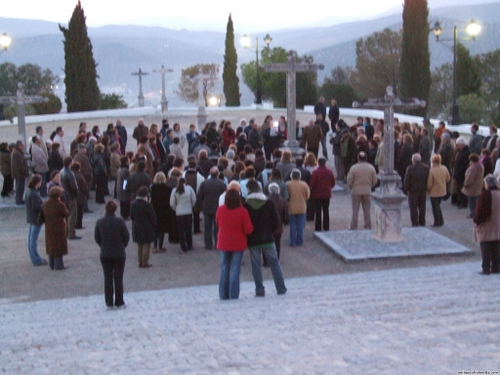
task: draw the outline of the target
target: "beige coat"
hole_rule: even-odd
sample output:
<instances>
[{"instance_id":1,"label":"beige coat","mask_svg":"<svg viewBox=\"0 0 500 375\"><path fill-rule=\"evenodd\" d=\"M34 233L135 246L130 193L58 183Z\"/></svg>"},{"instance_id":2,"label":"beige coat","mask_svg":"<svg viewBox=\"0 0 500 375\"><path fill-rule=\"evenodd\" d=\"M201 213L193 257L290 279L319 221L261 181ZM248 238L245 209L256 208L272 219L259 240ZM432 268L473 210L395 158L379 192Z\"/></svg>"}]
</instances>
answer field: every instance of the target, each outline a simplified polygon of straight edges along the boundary
<instances>
[{"instance_id":1,"label":"beige coat","mask_svg":"<svg viewBox=\"0 0 500 375\"><path fill-rule=\"evenodd\" d=\"M300 180L291 180L286 183L289 195L288 206L290 215L294 215L305 214L307 210L307 201L310 196L310 190L308 184Z\"/></svg>"},{"instance_id":2,"label":"beige coat","mask_svg":"<svg viewBox=\"0 0 500 375\"><path fill-rule=\"evenodd\" d=\"M470 165L466 171L465 176L464 184L462 189L462 193L469 197L478 197L481 192L483 187L484 167L481 162L477 162Z\"/></svg>"},{"instance_id":3,"label":"beige coat","mask_svg":"<svg viewBox=\"0 0 500 375\"><path fill-rule=\"evenodd\" d=\"M446 188L447 184L450 180L450 175L446 167L440 164L433 164L429 172L429 175L427 183L427 188L429 196L434 198L446 196Z\"/></svg>"},{"instance_id":4,"label":"beige coat","mask_svg":"<svg viewBox=\"0 0 500 375\"><path fill-rule=\"evenodd\" d=\"M347 177L347 181L348 185L351 190L351 195L371 195L371 188L375 186L377 182L376 170L370 163L366 162L360 162L353 165L350 169Z\"/></svg>"},{"instance_id":5,"label":"beige coat","mask_svg":"<svg viewBox=\"0 0 500 375\"><path fill-rule=\"evenodd\" d=\"M485 222L478 225L476 223L474 230L474 235L475 241L480 242L496 241L500 240L500 190L492 190L492 210L491 217Z\"/></svg>"}]
</instances>

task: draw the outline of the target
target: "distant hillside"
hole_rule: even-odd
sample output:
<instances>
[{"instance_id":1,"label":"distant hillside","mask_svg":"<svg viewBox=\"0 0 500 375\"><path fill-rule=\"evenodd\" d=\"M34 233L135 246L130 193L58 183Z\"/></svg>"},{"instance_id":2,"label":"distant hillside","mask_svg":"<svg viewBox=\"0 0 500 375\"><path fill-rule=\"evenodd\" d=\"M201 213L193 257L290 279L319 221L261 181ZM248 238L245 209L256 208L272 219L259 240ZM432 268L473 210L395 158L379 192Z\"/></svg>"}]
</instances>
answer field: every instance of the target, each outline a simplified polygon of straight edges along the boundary
<instances>
[{"instance_id":1,"label":"distant hillside","mask_svg":"<svg viewBox=\"0 0 500 375\"><path fill-rule=\"evenodd\" d=\"M161 80L159 75L152 72L163 64L175 71L166 75L167 87L167 97L171 105L183 104L175 94L182 69L198 63L218 63L222 71L225 33L177 30L158 27L109 25L95 28L88 28L94 49L94 56L98 64L99 84L102 90L122 93L129 104L133 104L138 95L138 79L130 74L140 67L150 75L143 78L143 90L148 104L157 104L160 99ZM305 54L312 55L315 61L325 65L325 69L318 74L320 84L337 65L355 66L355 41L387 27L396 30L402 27L401 13L385 15L376 19L345 23L328 26L328 19L318 23L320 27L269 31L273 39L271 45L295 50L301 55ZM29 62L51 69L55 74L63 75L64 61L62 35L56 22L0 18L0 25L13 39L12 45L7 52L1 56L0 62L9 61L18 65ZM453 25L462 30L472 18L482 23L483 29L476 41L464 41L472 54L483 53L500 48L500 2L488 4L466 5L432 9L429 18L431 27L438 19L444 29L442 39L452 38ZM431 63L433 67L452 61L452 55L448 48L436 42L432 33L428 36L431 53ZM255 50L245 50L237 43L241 35L236 35L236 41L239 65L255 58ZM243 105L251 103L254 97L240 79ZM61 86L58 93L62 98L65 89ZM265 33L258 35L261 44ZM222 82L216 91L222 93ZM434 0L438 5L447 0ZM462 31L458 37L466 37ZM443 42L450 47L452 42Z\"/></svg>"}]
</instances>

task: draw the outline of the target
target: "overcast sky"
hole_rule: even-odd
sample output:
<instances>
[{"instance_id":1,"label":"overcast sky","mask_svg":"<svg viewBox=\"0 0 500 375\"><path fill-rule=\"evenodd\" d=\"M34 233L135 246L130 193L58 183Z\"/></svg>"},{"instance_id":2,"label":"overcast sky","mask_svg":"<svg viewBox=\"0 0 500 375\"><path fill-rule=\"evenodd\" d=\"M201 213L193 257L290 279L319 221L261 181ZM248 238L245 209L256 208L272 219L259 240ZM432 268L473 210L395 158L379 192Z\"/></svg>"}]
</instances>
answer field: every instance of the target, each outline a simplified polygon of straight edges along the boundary
<instances>
[{"instance_id":1,"label":"overcast sky","mask_svg":"<svg viewBox=\"0 0 500 375\"><path fill-rule=\"evenodd\" d=\"M111 24L126 24L159 25L173 28L225 30L228 15L231 11L236 32L243 32L248 29L262 31L301 26L323 26L319 21L332 18L338 19L338 23L359 19L375 17L390 10L401 11L404 0L357 0L322 2L309 2L301 0L257 0L249 1L227 0L208 0L169 1L147 0L136 1L118 0L81 0L87 19L87 26L99 26ZM19 0L9 2L8 6L2 6L0 17L34 19L67 23L77 2L70 0ZM499 0L429 0L429 6L439 6L493 2ZM190 23L187 19L196 21Z\"/></svg>"}]
</instances>

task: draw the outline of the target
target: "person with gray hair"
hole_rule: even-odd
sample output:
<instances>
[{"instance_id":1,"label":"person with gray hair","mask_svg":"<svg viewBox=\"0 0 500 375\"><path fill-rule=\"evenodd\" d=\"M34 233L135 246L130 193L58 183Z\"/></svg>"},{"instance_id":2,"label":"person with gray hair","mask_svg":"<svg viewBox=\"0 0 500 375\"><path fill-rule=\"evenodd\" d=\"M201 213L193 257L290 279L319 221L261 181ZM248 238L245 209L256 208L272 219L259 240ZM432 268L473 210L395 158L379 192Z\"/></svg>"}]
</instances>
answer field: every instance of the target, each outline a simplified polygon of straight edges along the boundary
<instances>
[{"instance_id":1,"label":"person with gray hair","mask_svg":"<svg viewBox=\"0 0 500 375\"><path fill-rule=\"evenodd\" d=\"M498 180L491 174L484 178L484 184L485 188L481 193L478 200L474 216L474 224L475 222L474 235L475 241L480 243L482 258L482 268L481 275L490 275L490 273L500 273L500 191L498 188Z\"/></svg>"},{"instance_id":2,"label":"person with gray hair","mask_svg":"<svg viewBox=\"0 0 500 375\"><path fill-rule=\"evenodd\" d=\"M422 163L420 154L416 153L412 155L412 165L407 168L404 181L404 191L408 196L408 201L412 226L425 226L426 204L427 185L429 173L429 169L426 165Z\"/></svg>"}]
</instances>

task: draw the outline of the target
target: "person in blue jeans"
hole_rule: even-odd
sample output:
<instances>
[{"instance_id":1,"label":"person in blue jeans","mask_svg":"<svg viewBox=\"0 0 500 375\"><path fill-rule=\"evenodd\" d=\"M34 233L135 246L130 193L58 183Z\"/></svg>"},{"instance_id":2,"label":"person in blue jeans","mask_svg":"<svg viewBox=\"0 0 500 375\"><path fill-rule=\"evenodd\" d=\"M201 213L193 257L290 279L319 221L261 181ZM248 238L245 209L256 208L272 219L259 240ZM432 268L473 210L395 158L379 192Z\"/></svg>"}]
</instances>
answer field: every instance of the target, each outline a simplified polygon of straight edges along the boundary
<instances>
[{"instance_id":1,"label":"person in blue jeans","mask_svg":"<svg viewBox=\"0 0 500 375\"><path fill-rule=\"evenodd\" d=\"M282 295L286 293L287 289L285 285L284 280L274 241L274 233L280 230L280 222L277 210L273 201L268 199L262 192L259 183L255 180L251 180L247 183L247 187L249 194L244 205L249 214L254 230L248 237L248 244L251 258L252 272L255 284L255 292L257 297L265 297L265 289L263 284L262 267L262 255L264 255L271 269L276 289L278 295Z\"/></svg>"},{"instance_id":2,"label":"person in blue jeans","mask_svg":"<svg viewBox=\"0 0 500 375\"><path fill-rule=\"evenodd\" d=\"M301 181L301 173L299 169L293 168L291 175L292 180L287 182L287 187L289 195L288 206L289 212L290 234L290 246L303 246L303 236L306 220L307 202L310 197L310 189L306 182Z\"/></svg>"},{"instance_id":3,"label":"person in blue jeans","mask_svg":"<svg viewBox=\"0 0 500 375\"><path fill-rule=\"evenodd\" d=\"M43 224L38 221L39 216L42 211L42 200L39 192L42 182L42 176L38 174L34 174L31 178L29 182L27 191L26 191L24 199L26 203L26 212L27 222L29 225L28 248L31 262L32 262L33 266L47 265L48 264L47 260L41 258L38 252L37 243L40 232Z\"/></svg>"}]
</instances>

